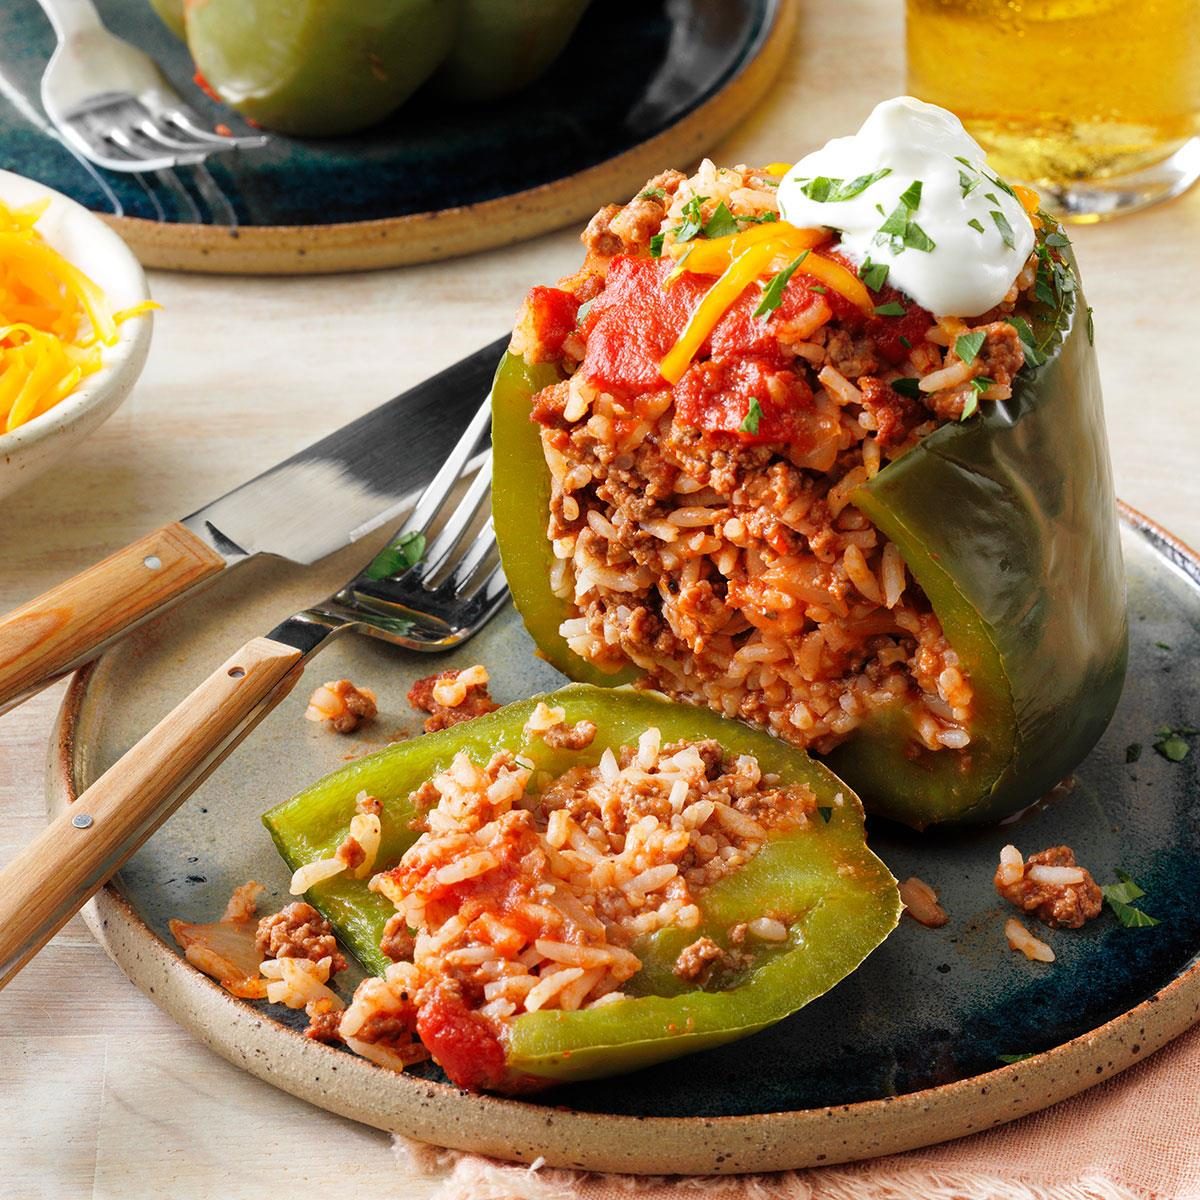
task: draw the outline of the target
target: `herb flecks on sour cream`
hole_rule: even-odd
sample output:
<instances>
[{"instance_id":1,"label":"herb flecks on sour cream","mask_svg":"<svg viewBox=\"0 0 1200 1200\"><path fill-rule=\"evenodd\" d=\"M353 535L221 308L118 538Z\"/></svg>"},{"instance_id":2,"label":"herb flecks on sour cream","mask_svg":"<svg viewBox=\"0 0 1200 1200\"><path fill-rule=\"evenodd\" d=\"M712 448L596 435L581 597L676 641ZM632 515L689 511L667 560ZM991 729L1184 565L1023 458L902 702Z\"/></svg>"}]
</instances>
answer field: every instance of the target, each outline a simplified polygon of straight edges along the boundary
<instances>
[{"instance_id":1,"label":"herb flecks on sour cream","mask_svg":"<svg viewBox=\"0 0 1200 1200\"><path fill-rule=\"evenodd\" d=\"M795 164L779 185L779 203L784 220L801 227L827 226L841 232L841 248L856 264L887 268L886 280L938 316L975 317L1001 302L1033 250L1035 235L1029 216L1009 187L987 168L983 150L950 112L906 96L878 104L856 135L833 140Z\"/></svg>"}]
</instances>

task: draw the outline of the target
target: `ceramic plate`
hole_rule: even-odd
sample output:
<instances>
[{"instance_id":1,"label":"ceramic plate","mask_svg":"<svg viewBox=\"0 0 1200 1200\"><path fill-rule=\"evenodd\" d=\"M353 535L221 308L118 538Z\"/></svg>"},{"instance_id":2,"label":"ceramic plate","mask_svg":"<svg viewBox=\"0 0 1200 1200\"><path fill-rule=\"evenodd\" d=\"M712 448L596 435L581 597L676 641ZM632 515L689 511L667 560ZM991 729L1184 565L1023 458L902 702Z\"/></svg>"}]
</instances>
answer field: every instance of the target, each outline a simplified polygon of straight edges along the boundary
<instances>
[{"instance_id":1,"label":"ceramic plate","mask_svg":"<svg viewBox=\"0 0 1200 1200\"><path fill-rule=\"evenodd\" d=\"M383 124L355 137L321 140L275 136L265 149L213 158L204 173L187 168L154 176L97 172L48 134L37 98L40 76L55 42L36 0L6 0L0 7L0 165L38 179L116 219L121 233L149 266L208 271L300 273L364 268L431 260L511 242L587 218L602 204L626 196L665 164L687 165L731 128L761 97L783 60L795 22L797 6L778 0L605 0L592 5L567 49L547 75L517 96L481 107L455 108L440 100L416 97ZM153 13L147 0L96 0L111 30L149 52L188 100L213 123L238 121L193 86L190 56Z\"/></svg>"},{"instance_id":2,"label":"ceramic plate","mask_svg":"<svg viewBox=\"0 0 1200 1200\"><path fill-rule=\"evenodd\" d=\"M875 823L870 842L899 878L917 874L938 887L951 921L936 931L906 920L860 970L796 1016L752 1038L635 1075L557 1090L534 1102L471 1096L446 1085L432 1066L400 1076L298 1035L301 1020L285 1009L236 1001L180 959L167 934L167 918L215 919L233 886L253 877L268 886L263 909L285 903L288 874L258 819L261 813L344 760L420 727L404 698L411 680L431 670L431 660L363 639L342 639L309 668L308 684L344 676L378 689L382 715L367 736L342 739L301 720L308 688L302 684L140 852L87 913L93 931L132 979L217 1051L263 1078L332 1111L428 1141L505 1157L606 1170L698 1173L779 1169L842 1161L928 1144L1004 1122L1074 1094L1143 1058L1200 1017L1200 875L1194 868L1200 845L1195 799L1200 750L1175 764L1151 749L1159 727L1196 724L1200 702L1200 560L1135 512L1122 517L1131 610L1131 670L1120 709L1101 743L1065 787L1003 827L921 836ZM52 808L67 803L237 645L351 574L364 554L361 548L306 573L283 564L255 563L218 580L203 598L176 608L76 679L64 707L49 776ZM1152 928L1125 929L1108 912L1081 931L1047 932L1059 959L1038 965L1007 949L1001 928L1008 914L990 884L999 849L1010 840L1027 853L1066 841L1102 883L1126 869L1146 890L1142 906L1161 922ZM556 686L561 678L537 658L516 615L508 609L474 642L436 666L487 663L501 702ZM1006 1066L1003 1055L1029 1058Z\"/></svg>"}]
</instances>

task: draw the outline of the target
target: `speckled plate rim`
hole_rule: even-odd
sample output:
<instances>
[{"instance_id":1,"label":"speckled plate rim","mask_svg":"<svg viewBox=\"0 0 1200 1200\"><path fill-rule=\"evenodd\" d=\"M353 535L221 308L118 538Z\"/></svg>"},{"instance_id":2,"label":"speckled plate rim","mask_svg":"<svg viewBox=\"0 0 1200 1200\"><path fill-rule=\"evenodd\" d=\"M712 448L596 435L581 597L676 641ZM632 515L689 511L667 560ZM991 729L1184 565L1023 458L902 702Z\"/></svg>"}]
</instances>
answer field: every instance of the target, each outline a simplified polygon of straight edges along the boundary
<instances>
[{"instance_id":1,"label":"speckled plate rim","mask_svg":"<svg viewBox=\"0 0 1200 1200\"><path fill-rule=\"evenodd\" d=\"M236 229L95 214L120 233L146 267L199 273L288 275L370 270L435 261L515 243L589 218L600 203L621 197L672 162L680 166L693 161L735 126L763 98L785 60L798 19L799 5L793 0L771 0L756 44L731 78L710 97L665 130L607 160L569 176L477 204L366 221L296 226L242 226Z\"/></svg>"},{"instance_id":2,"label":"speckled plate rim","mask_svg":"<svg viewBox=\"0 0 1200 1200\"><path fill-rule=\"evenodd\" d=\"M894 1097L798 1111L709 1118L663 1118L588 1113L471 1094L444 1084L385 1071L362 1059L309 1040L228 993L192 967L149 929L129 902L110 885L83 909L84 920L104 950L155 1003L221 1056L271 1084L327 1110L384 1130L440 1145L506 1159L598 1171L690 1175L784 1170L858 1160L930 1145L1000 1125L1080 1093L1140 1061L1200 1021L1200 958L1148 999L1090 1031L1021 1062L963 1080ZM93 668L77 673L60 710L48 761L47 790L53 814L74 800L80 760L87 751L76 736ZM1121 519L1200 585L1200 555L1142 514L1121 503Z\"/></svg>"}]
</instances>

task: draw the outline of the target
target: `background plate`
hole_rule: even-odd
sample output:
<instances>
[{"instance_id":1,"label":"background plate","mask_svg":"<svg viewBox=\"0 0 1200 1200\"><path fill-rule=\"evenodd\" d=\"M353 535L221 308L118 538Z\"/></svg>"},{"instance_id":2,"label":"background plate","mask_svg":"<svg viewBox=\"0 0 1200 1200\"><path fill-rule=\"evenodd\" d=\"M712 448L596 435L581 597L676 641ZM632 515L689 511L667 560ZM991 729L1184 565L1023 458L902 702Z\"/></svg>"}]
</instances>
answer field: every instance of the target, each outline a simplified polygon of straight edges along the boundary
<instances>
[{"instance_id":1,"label":"background plate","mask_svg":"<svg viewBox=\"0 0 1200 1200\"><path fill-rule=\"evenodd\" d=\"M420 728L403 697L412 680L434 668L436 661L354 637L336 643L309 669L309 677L140 852L84 915L108 952L154 1000L226 1057L286 1090L343 1115L437 1143L512 1158L607 1170L699 1173L779 1169L852 1159L928 1144L1003 1122L1078 1092L1149 1054L1200 1017L1200 916L1198 750L1176 765L1150 748L1160 725L1194 725L1200 712L1200 675L1187 667L1200 656L1200 560L1128 509L1122 514L1132 625L1131 670L1120 709L1104 739L1076 774L1074 783L1000 828L921 836L875 823L870 842L899 878L916 873L939 888L951 922L937 931L906 921L857 973L794 1017L750 1039L636 1075L553 1091L540 1103L471 1096L443 1084L435 1069L400 1076L299 1036L289 1010L236 1001L181 960L166 938L167 918L215 919L233 886L253 877L268 886L263 910L285 903L288 875L258 819L262 812L353 755L376 748L392 731ZM76 680L64 705L50 771L51 805L57 809L92 780L235 646L351 573L365 553L359 548L306 572L282 564L252 563L140 632ZM1150 929L1124 930L1108 912L1081 931L1043 931L1059 956L1053 965L1034 964L1007 949L1001 928L1007 914L990 885L999 849L1010 840L1027 853L1066 841L1103 883L1125 868L1147 889L1142 906L1162 922ZM486 662L501 702L556 686L562 678L536 658L517 616L509 609L469 646L435 667ZM365 738L338 738L300 719L310 685L343 675L379 690L382 716ZM1034 1054L1034 1058L1004 1067L999 1055ZM1136 763L1126 761L1132 743L1144 747Z\"/></svg>"},{"instance_id":2,"label":"background plate","mask_svg":"<svg viewBox=\"0 0 1200 1200\"><path fill-rule=\"evenodd\" d=\"M134 176L95 171L48 133L38 98L40 76L55 42L36 0L5 0L0 7L0 166L33 177L114 218L118 229L148 266L212 272L313 273L429 261L511 242L587 218L601 205L627 196L665 163L685 167L741 119L764 93L789 46L797 6L785 0L598 0L585 16L565 53L542 80L508 100L462 109L417 96L387 121L354 138L302 140L276 135L266 149L214 157L207 168ZM167 31L144 0L96 0L110 29L151 53L183 94L212 121L238 125L237 115L211 101L191 83L194 68L184 46Z\"/></svg>"}]
</instances>

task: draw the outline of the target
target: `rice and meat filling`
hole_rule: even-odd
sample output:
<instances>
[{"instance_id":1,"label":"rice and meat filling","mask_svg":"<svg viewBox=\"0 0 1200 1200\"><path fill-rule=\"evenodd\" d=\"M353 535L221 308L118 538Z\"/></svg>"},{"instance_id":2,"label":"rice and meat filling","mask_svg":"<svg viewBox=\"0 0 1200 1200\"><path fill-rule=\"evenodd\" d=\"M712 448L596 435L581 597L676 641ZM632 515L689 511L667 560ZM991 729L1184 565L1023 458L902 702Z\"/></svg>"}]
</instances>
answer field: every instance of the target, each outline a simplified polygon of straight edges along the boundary
<instances>
[{"instance_id":1,"label":"rice and meat filling","mask_svg":"<svg viewBox=\"0 0 1200 1200\"><path fill-rule=\"evenodd\" d=\"M546 1009L568 1011L614 1003L643 965L635 950L639 939L668 928L699 931L706 889L747 864L773 835L819 821L814 794L806 786L783 786L750 756L727 754L715 740L662 745L659 730L650 727L633 747L606 748L595 766L576 766L555 778L502 751L481 767L464 754L415 793L424 831L394 869L375 875L370 886L397 907L383 942L385 952L403 957L382 977L363 981L341 1020L340 1035L355 1051L398 1070L431 1052L457 1084L485 1088L503 1075L505 1025L520 1014ZM746 964L738 948L749 939L786 948L797 913L773 912L725 932L726 949L701 934L688 940L675 966L678 976L700 986L730 987Z\"/></svg>"},{"instance_id":2,"label":"rice and meat filling","mask_svg":"<svg viewBox=\"0 0 1200 1200\"><path fill-rule=\"evenodd\" d=\"M646 686L758 723L800 746L827 752L879 707L903 704L911 711L916 741L929 749L963 750L970 742L972 686L930 605L892 544L849 501L854 490L944 422L969 416L982 400L1005 400L1025 359L1017 329L1005 319L1032 309L1037 260L1034 255L998 308L970 321L934 317L876 277L872 317L799 263L772 310L760 315L764 291L748 286L724 314L678 382L668 387L658 367L713 284L712 276L688 273L684 236L703 247L703 231L751 229L777 215L774 176L747 168L719 169L706 162L694 178L664 172L627 206L602 210L585 231L586 264L557 288L533 288L516 329L512 348L531 362L556 362L568 377L538 394L533 407L553 485L548 533L557 560L552 586L574 609L559 631L575 653L606 670L636 664ZM830 243L819 247L823 261L854 270Z\"/></svg>"}]
</instances>

